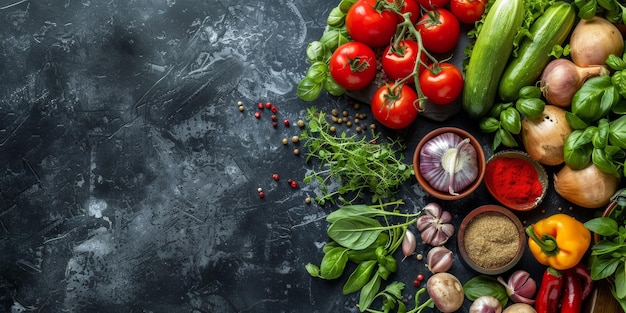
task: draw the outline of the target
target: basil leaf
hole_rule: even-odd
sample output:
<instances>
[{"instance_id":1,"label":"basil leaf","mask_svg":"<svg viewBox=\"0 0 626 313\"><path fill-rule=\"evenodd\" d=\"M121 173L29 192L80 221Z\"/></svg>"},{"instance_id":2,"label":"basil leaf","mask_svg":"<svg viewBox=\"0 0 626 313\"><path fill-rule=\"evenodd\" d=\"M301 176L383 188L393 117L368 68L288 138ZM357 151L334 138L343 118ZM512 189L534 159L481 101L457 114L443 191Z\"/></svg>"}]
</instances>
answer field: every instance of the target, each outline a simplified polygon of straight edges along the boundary
<instances>
[{"instance_id":1,"label":"basil leaf","mask_svg":"<svg viewBox=\"0 0 626 313\"><path fill-rule=\"evenodd\" d=\"M608 143L609 124L607 119L601 119L598 124L597 129L597 131L593 134L592 141L594 148L599 149L604 149Z\"/></svg>"},{"instance_id":2,"label":"basil leaf","mask_svg":"<svg viewBox=\"0 0 626 313\"><path fill-rule=\"evenodd\" d=\"M622 98L620 98L620 100L614 105L612 109L613 113L621 115L626 115L626 97Z\"/></svg>"},{"instance_id":3,"label":"basil leaf","mask_svg":"<svg viewBox=\"0 0 626 313\"><path fill-rule=\"evenodd\" d=\"M592 258L591 269L591 278L594 280L600 280L610 276L614 274L617 268L621 262L621 259L613 258L609 255L605 255L603 256L595 256Z\"/></svg>"},{"instance_id":4,"label":"basil leaf","mask_svg":"<svg viewBox=\"0 0 626 313\"><path fill-rule=\"evenodd\" d=\"M495 297L500 302L503 307L505 307L508 301L508 297L506 289L502 284L498 282L496 278L489 276L483 275L479 275L472 278L466 282L463 286L463 290L467 298L471 301L473 301L482 296L489 295Z\"/></svg>"},{"instance_id":5,"label":"basil leaf","mask_svg":"<svg viewBox=\"0 0 626 313\"><path fill-rule=\"evenodd\" d=\"M343 13L347 13L353 4L356 3L357 0L341 0L338 6Z\"/></svg>"},{"instance_id":6,"label":"basil leaf","mask_svg":"<svg viewBox=\"0 0 626 313\"><path fill-rule=\"evenodd\" d=\"M373 217L381 214L380 209L375 208L365 205L353 204L355 205L348 205L342 206L338 209L332 212L326 217L326 222L333 223L340 219L345 218L356 216L360 216Z\"/></svg>"},{"instance_id":7,"label":"basil leaf","mask_svg":"<svg viewBox=\"0 0 626 313\"><path fill-rule=\"evenodd\" d=\"M595 166L602 171L606 173L611 174L617 177L621 176L620 175L620 167L613 160L612 154L606 152L612 149L603 150L605 149L593 149L592 154L592 161Z\"/></svg>"},{"instance_id":8,"label":"basil leaf","mask_svg":"<svg viewBox=\"0 0 626 313\"><path fill-rule=\"evenodd\" d=\"M612 69L616 71L620 71L626 69L626 61L625 61L621 58L613 54L609 55L606 61L606 64Z\"/></svg>"},{"instance_id":9,"label":"basil leaf","mask_svg":"<svg viewBox=\"0 0 626 313\"><path fill-rule=\"evenodd\" d=\"M325 61L328 52L325 46L319 41L313 41L308 44L308 45L306 49L306 56L308 60L312 63L319 61Z\"/></svg>"},{"instance_id":10,"label":"basil leaf","mask_svg":"<svg viewBox=\"0 0 626 313\"><path fill-rule=\"evenodd\" d=\"M618 226L617 221L613 219L608 217L598 217L589 220L583 224L586 228L595 233L601 236L612 236L618 234Z\"/></svg>"},{"instance_id":11,"label":"basil leaf","mask_svg":"<svg viewBox=\"0 0 626 313\"><path fill-rule=\"evenodd\" d=\"M347 43L349 40L347 33L340 29L335 28L331 28L325 32L319 40L329 51L333 51L337 49L341 45Z\"/></svg>"},{"instance_id":12,"label":"basil leaf","mask_svg":"<svg viewBox=\"0 0 626 313\"><path fill-rule=\"evenodd\" d=\"M542 99L538 98L521 98L516 101L515 107L518 111L526 116L530 118L535 118L541 116L545 107L545 103Z\"/></svg>"},{"instance_id":13,"label":"basil leaf","mask_svg":"<svg viewBox=\"0 0 626 313\"><path fill-rule=\"evenodd\" d=\"M593 150L593 146L591 143L592 138L590 132L579 130L574 130L566 139L564 145L564 159L566 164L573 169L581 169L586 167L591 161L591 155Z\"/></svg>"},{"instance_id":14,"label":"basil leaf","mask_svg":"<svg viewBox=\"0 0 626 313\"><path fill-rule=\"evenodd\" d=\"M305 77L310 79L316 83L323 83L329 73L328 66L327 64L321 61L317 61L312 64L307 71L305 75Z\"/></svg>"},{"instance_id":15,"label":"basil leaf","mask_svg":"<svg viewBox=\"0 0 626 313\"><path fill-rule=\"evenodd\" d=\"M618 92L622 97L626 97L626 70L621 70L623 71L615 72L611 77L612 83ZM615 55L610 55L613 56Z\"/></svg>"},{"instance_id":16,"label":"basil leaf","mask_svg":"<svg viewBox=\"0 0 626 313\"><path fill-rule=\"evenodd\" d=\"M500 118L501 126L508 131L513 134L518 135L521 130L521 118L519 112L514 107L510 107L500 112Z\"/></svg>"},{"instance_id":17,"label":"basil leaf","mask_svg":"<svg viewBox=\"0 0 626 313\"><path fill-rule=\"evenodd\" d=\"M593 122L607 115L610 111L613 104L617 103L619 99L619 95L612 83L610 76L606 75L591 78L585 81L584 85L573 95L571 106L571 112L587 123Z\"/></svg>"},{"instance_id":18,"label":"basil leaf","mask_svg":"<svg viewBox=\"0 0 626 313\"><path fill-rule=\"evenodd\" d=\"M578 15L579 18L588 20L595 16L597 13L597 5L596 0L574 0L575 5L579 8Z\"/></svg>"},{"instance_id":19,"label":"basil leaf","mask_svg":"<svg viewBox=\"0 0 626 313\"><path fill-rule=\"evenodd\" d=\"M599 6L605 9L610 12L613 11L617 11L618 8L617 5L614 0L597 0Z\"/></svg>"},{"instance_id":20,"label":"basil leaf","mask_svg":"<svg viewBox=\"0 0 626 313\"><path fill-rule=\"evenodd\" d=\"M297 87L297 93L300 98L304 101L312 101L316 99L319 95L322 89L322 84L315 82L312 78L304 77L299 83Z\"/></svg>"},{"instance_id":21,"label":"basil leaf","mask_svg":"<svg viewBox=\"0 0 626 313\"><path fill-rule=\"evenodd\" d=\"M512 148L513 147L517 147L518 145L517 141L516 141L511 132L503 128L500 128L497 133L499 136L501 141L504 146Z\"/></svg>"},{"instance_id":22,"label":"basil leaf","mask_svg":"<svg viewBox=\"0 0 626 313\"><path fill-rule=\"evenodd\" d=\"M497 103L492 107L488 116L495 118L500 118L500 115L503 110L513 105L511 104L513 103Z\"/></svg>"},{"instance_id":23,"label":"basil leaf","mask_svg":"<svg viewBox=\"0 0 626 313\"><path fill-rule=\"evenodd\" d=\"M541 88L536 86L525 86L520 89L519 94L519 98L526 99L537 99L541 97L542 95Z\"/></svg>"},{"instance_id":24,"label":"basil leaf","mask_svg":"<svg viewBox=\"0 0 626 313\"><path fill-rule=\"evenodd\" d=\"M325 279L334 279L338 278L342 275L346 265L348 261L347 253L348 249L341 247L337 247L327 251L321 261L320 268L320 276Z\"/></svg>"},{"instance_id":25,"label":"basil leaf","mask_svg":"<svg viewBox=\"0 0 626 313\"><path fill-rule=\"evenodd\" d=\"M492 133L496 131L500 128L500 121L497 119L493 117L482 117L479 123L479 127L483 133Z\"/></svg>"},{"instance_id":26,"label":"basil leaf","mask_svg":"<svg viewBox=\"0 0 626 313\"><path fill-rule=\"evenodd\" d=\"M609 127L608 138L609 143L618 147L626 149L626 115L624 115L609 123Z\"/></svg>"},{"instance_id":27,"label":"basil leaf","mask_svg":"<svg viewBox=\"0 0 626 313\"><path fill-rule=\"evenodd\" d=\"M335 82L331 75L327 75L325 81L324 79L323 85L324 89L330 94L334 96L340 96L344 94L345 93L345 89Z\"/></svg>"},{"instance_id":28,"label":"basil leaf","mask_svg":"<svg viewBox=\"0 0 626 313\"><path fill-rule=\"evenodd\" d=\"M626 295L626 263L622 262L621 263L618 267L615 272L615 292L617 296L619 299L623 299Z\"/></svg>"},{"instance_id":29,"label":"basil leaf","mask_svg":"<svg viewBox=\"0 0 626 313\"><path fill-rule=\"evenodd\" d=\"M336 7L332 9L327 18L327 25L333 27L340 27L344 25L346 14L347 13L342 12L342 11L340 7Z\"/></svg>"},{"instance_id":30,"label":"basil leaf","mask_svg":"<svg viewBox=\"0 0 626 313\"><path fill-rule=\"evenodd\" d=\"M359 297L359 308L360 312L365 312L373 302L380 287L382 279L378 274L375 274L365 286L361 290Z\"/></svg>"},{"instance_id":31,"label":"basil leaf","mask_svg":"<svg viewBox=\"0 0 626 313\"><path fill-rule=\"evenodd\" d=\"M568 123L572 129L577 130L583 130L589 126L588 124L577 116L568 111L566 111L565 116L565 118Z\"/></svg>"},{"instance_id":32,"label":"basil leaf","mask_svg":"<svg viewBox=\"0 0 626 313\"><path fill-rule=\"evenodd\" d=\"M373 271L377 264L376 260L369 260L358 264L358 265L349 277L343 287L342 291L344 295L347 295L357 291L361 290L366 283L370 281Z\"/></svg>"},{"instance_id":33,"label":"basil leaf","mask_svg":"<svg viewBox=\"0 0 626 313\"><path fill-rule=\"evenodd\" d=\"M317 278L321 278L320 271L319 267L317 265L310 263L308 263L305 267L305 268L309 274L313 277Z\"/></svg>"},{"instance_id":34,"label":"basil leaf","mask_svg":"<svg viewBox=\"0 0 626 313\"><path fill-rule=\"evenodd\" d=\"M376 219L360 216L340 219L331 224L327 231L328 236L344 247L356 250L360 250L366 248L377 239L378 235L382 232L382 225Z\"/></svg>"},{"instance_id":35,"label":"basil leaf","mask_svg":"<svg viewBox=\"0 0 626 313\"><path fill-rule=\"evenodd\" d=\"M592 255L600 255L604 254L611 253L621 248L621 244L612 242L607 240L604 240L597 243L592 246Z\"/></svg>"}]
</instances>

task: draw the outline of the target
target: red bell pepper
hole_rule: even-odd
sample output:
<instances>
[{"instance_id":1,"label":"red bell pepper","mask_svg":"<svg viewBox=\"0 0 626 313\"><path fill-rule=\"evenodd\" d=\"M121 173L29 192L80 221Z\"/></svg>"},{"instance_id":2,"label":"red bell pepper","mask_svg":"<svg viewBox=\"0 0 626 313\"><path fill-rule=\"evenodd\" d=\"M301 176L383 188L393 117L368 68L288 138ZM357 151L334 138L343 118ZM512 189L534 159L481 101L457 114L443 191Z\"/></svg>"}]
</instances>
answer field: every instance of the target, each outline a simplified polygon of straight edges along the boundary
<instances>
[{"instance_id":1,"label":"red bell pepper","mask_svg":"<svg viewBox=\"0 0 626 313\"><path fill-rule=\"evenodd\" d=\"M561 300L561 290L563 286L563 274L559 271L549 266L545 271L542 278L541 284L536 297L535 306L537 313L553 313L558 312L559 303Z\"/></svg>"},{"instance_id":2,"label":"red bell pepper","mask_svg":"<svg viewBox=\"0 0 626 313\"><path fill-rule=\"evenodd\" d=\"M561 303L561 313L579 313L581 312L583 296L582 297L583 290L580 279L575 272L571 271L566 271L564 274L564 285L562 298Z\"/></svg>"}]
</instances>

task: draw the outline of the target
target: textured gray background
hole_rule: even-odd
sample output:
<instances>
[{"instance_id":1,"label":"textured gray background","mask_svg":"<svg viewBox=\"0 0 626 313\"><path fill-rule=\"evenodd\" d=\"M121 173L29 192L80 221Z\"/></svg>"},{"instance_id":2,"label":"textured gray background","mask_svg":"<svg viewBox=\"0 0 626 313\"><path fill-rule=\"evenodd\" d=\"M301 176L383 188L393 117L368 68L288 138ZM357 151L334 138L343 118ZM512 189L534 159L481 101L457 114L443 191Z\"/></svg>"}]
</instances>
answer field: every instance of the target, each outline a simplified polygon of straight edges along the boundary
<instances>
[{"instance_id":1,"label":"textured gray background","mask_svg":"<svg viewBox=\"0 0 626 313\"><path fill-rule=\"evenodd\" d=\"M310 278L304 269L306 262L320 263L322 245L327 241L324 217L331 208L304 204L304 197L317 195L316 187L303 184L297 190L286 186L287 178L301 180L312 167L279 141L300 133L298 127L284 127L280 121L302 119L307 106L344 109L348 101L324 96L312 104L299 101L294 88L308 66L303 52L308 42L320 38L329 12L339 1L274 0L270 1L127 0L100 1L86 0L0 1L0 252L1 300L33 312L332 312L355 311L355 296L341 296L342 281L328 282ZM407 155L409 159L419 137L436 126L466 123L467 130L478 131L460 116L441 124L420 117L416 125L399 134L408 141ZM468 199L447 205L458 222L470 208L493 202L482 188ZM426 273L422 263L410 259L401 264L401 274L394 278L407 282L407 298L415 291L410 284L418 272ZM412 179L403 189L408 211L430 201ZM253 118L257 103L270 101L279 108L277 129L271 126L267 109L260 120ZM458 261L452 271L465 279L473 275ZM257 187L265 189L266 199L258 198ZM282 175L279 183L270 179L273 172ZM242 113L236 107L241 100L247 109ZM488 155L489 141L482 136ZM535 262L526 255L526 266Z\"/></svg>"}]
</instances>

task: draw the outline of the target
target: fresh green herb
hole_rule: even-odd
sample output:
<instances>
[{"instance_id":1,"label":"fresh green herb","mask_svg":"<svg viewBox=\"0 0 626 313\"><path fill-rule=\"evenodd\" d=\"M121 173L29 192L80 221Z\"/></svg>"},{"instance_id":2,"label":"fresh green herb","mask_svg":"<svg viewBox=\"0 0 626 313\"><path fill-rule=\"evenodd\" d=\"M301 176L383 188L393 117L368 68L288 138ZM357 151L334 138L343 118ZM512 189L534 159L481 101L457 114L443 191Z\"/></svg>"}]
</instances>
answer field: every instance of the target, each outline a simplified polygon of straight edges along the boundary
<instances>
[{"instance_id":1,"label":"fresh green herb","mask_svg":"<svg viewBox=\"0 0 626 313\"><path fill-rule=\"evenodd\" d=\"M308 152L306 160L317 159L323 169L309 174L304 178L304 182L309 183L316 180L320 185L322 195L315 198L322 205L329 201L334 203L336 196L346 205L359 198L363 198L366 190L372 193L372 203L395 198L394 197L402 183L408 180L413 174L413 167L404 162L404 156L401 152L406 147L399 141L381 142L379 135L372 130L371 137L353 135L349 136L344 132L337 134L332 131L325 113L319 112L314 108L308 108L308 128L303 132L301 137ZM337 182L340 186L335 190L330 190ZM349 195L354 197L351 199L345 199Z\"/></svg>"},{"instance_id":2,"label":"fresh green herb","mask_svg":"<svg viewBox=\"0 0 626 313\"><path fill-rule=\"evenodd\" d=\"M519 146L516 137L521 131L521 122L523 117L533 118L541 115L545 106L545 102L541 98L541 91L539 87L533 86L525 86L519 90L519 98L514 102L502 103L498 103L493 106L489 114L481 119L479 123L479 127L483 133L493 133L494 135L492 146L492 151L494 151L501 145L511 148Z\"/></svg>"},{"instance_id":3,"label":"fresh green herb","mask_svg":"<svg viewBox=\"0 0 626 313\"><path fill-rule=\"evenodd\" d=\"M391 282L381 291L381 287L391 274L398 271L397 261L393 255L397 251L401 244L409 225L415 223L420 212L414 213L400 213L397 208L404 203L400 200L371 206L357 204L342 206L327 216L327 220L330 224L328 230L328 234L331 240L323 248L324 255L319 266L310 263L306 265L306 269L311 276L323 279L337 279L344 275L348 262L356 263L356 267L351 273L344 284L342 290L345 295L360 291L358 307L363 312L378 312L369 308L376 299L381 298L385 313L394 308L398 308L398 312L407 312L401 294L404 284L399 282ZM425 304L409 312L420 312L422 308L429 304ZM401 219L401 222L391 223L395 219Z\"/></svg>"},{"instance_id":4,"label":"fresh green herb","mask_svg":"<svg viewBox=\"0 0 626 313\"><path fill-rule=\"evenodd\" d=\"M619 0L574 0L573 3L578 7L578 16L582 19L590 19L597 15L602 15L611 22L617 24L626 24L626 8Z\"/></svg>"},{"instance_id":5,"label":"fresh green herb","mask_svg":"<svg viewBox=\"0 0 626 313\"><path fill-rule=\"evenodd\" d=\"M626 54L621 57L612 55L607 58L606 63L612 70L612 74L591 78L585 81L582 86L575 94L572 100L571 111L566 113L566 119L568 123L575 131L566 139L564 147L564 158L567 165L574 169L583 168L592 163L604 172L612 174L618 177L623 177L625 173L624 162L626 158L626 101Z\"/></svg>"},{"instance_id":6,"label":"fresh green herb","mask_svg":"<svg viewBox=\"0 0 626 313\"><path fill-rule=\"evenodd\" d=\"M612 202L615 206L609 215L605 217L598 217L590 220L584 223L585 227L591 231L601 236L601 240L593 245L590 260L591 278L594 280L600 280L611 276L615 279L610 281L613 295L620 304L622 308L626 311L626 214L625 210L626 206L626 189L621 189L612 197Z\"/></svg>"},{"instance_id":7,"label":"fresh green herb","mask_svg":"<svg viewBox=\"0 0 626 313\"><path fill-rule=\"evenodd\" d=\"M508 301L509 297L507 293L506 288L495 278L490 276L484 275L479 275L474 277L469 280L464 284L463 288L465 295L470 301L474 301L481 296L489 295L495 297L501 303L502 307L505 307Z\"/></svg>"}]
</instances>

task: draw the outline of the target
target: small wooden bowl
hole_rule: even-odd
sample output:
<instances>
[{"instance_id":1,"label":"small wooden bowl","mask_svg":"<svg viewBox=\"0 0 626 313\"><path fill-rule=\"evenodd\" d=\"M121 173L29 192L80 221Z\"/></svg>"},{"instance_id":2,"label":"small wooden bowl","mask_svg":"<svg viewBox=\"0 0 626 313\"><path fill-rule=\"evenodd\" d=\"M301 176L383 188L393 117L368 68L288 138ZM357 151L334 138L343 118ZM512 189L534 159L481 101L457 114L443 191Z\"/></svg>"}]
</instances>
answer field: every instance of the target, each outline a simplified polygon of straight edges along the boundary
<instances>
[{"instance_id":1,"label":"small wooden bowl","mask_svg":"<svg viewBox=\"0 0 626 313\"><path fill-rule=\"evenodd\" d=\"M493 155L487 162L485 174L485 186L492 196L502 205L510 209L518 211L526 211L534 209L542 202L546 195L548 186L548 176L544 168L535 160L526 153L518 150L504 150ZM506 186L499 185L493 185L489 178L492 175L500 175L503 173L494 173L490 163L500 159L516 159L524 161L533 167L535 171L536 177L542 188L541 193L538 197L531 199L523 203L517 203L514 201L508 201L502 197L499 188L506 188ZM522 181L526 181L530 179L530 175L521 178L522 173L516 173L516 169L509 169L509 174L513 173L520 174L512 183L518 184Z\"/></svg>"},{"instance_id":2,"label":"small wooden bowl","mask_svg":"<svg viewBox=\"0 0 626 313\"><path fill-rule=\"evenodd\" d=\"M433 130L424 136L419 142L414 153L413 160L413 165L416 178L422 189L434 197L443 200L455 200L463 198L475 191L481 184L484 176L486 160L484 152L478 140L468 132L460 128L454 127L442 127ZM478 175L475 181L469 185L463 190L454 195L434 189L422 175L419 168L420 160L420 152L425 144L433 138L445 133L449 133L449 132L457 134L462 138L469 138L471 144L477 152Z\"/></svg>"},{"instance_id":3,"label":"small wooden bowl","mask_svg":"<svg viewBox=\"0 0 626 313\"><path fill-rule=\"evenodd\" d=\"M511 269L519 262L523 255L526 247L526 238L525 229L518 217L513 212L508 209L498 205L483 205L471 211L462 221L457 236L458 247L460 255L465 264L475 271L487 275L496 275L501 274ZM504 217L511 221L513 226L510 230L515 235L517 242L517 249L515 253L508 262L502 265L491 267L482 266L471 257L466 242L466 234L469 227L475 227L471 224L476 218L492 214L500 217ZM481 238L487 242L491 243L489 236L493 236L494 232L481 232Z\"/></svg>"}]
</instances>

